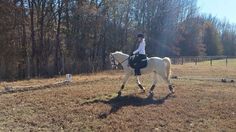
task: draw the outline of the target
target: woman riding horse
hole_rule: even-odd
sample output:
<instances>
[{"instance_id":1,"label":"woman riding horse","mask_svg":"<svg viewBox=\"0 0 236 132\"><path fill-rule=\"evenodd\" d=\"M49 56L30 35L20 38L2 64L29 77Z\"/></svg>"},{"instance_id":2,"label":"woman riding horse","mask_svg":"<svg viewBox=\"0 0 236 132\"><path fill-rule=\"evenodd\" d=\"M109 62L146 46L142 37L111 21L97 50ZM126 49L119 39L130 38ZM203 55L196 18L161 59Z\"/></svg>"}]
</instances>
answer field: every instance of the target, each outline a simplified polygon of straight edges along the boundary
<instances>
[{"instance_id":1,"label":"woman riding horse","mask_svg":"<svg viewBox=\"0 0 236 132\"><path fill-rule=\"evenodd\" d=\"M170 75L171 77L171 62L170 58L167 57L163 58L155 57L147 58L145 54L145 42L144 35L142 34L138 34L137 37L139 44L138 48L130 56L121 52L117 51L110 54L110 59L112 66L113 67L117 67L119 64L122 65L123 69L125 72L125 77L124 77L122 85L118 93L118 96L121 96L121 92L124 88L130 76L134 74L135 71L135 73L137 81L136 82L141 90L143 91L141 92L145 92L145 89L141 84L139 80L139 75L141 75L142 70L142 74L146 74L153 73L153 83L151 87L149 92L151 98L153 95L153 91L157 83L157 76L159 75L168 83L168 87L171 93L174 93L174 86L172 85ZM136 69L134 70L134 72L132 68ZM149 65L145 65L143 64L148 64ZM140 68L142 68L141 70L140 72ZM147 63L142 63L145 62Z\"/></svg>"},{"instance_id":2,"label":"woman riding horse","mask_svg":"<svg viewBox=\"0 0 236 132\"><path fill-rule=\"evenodd\" d=\"M145 42L144 35L140 33L140 34L137 35L137 37L139 45L137 49L131 54L131 59L130 61L132 66L130 67L132 67L136 70L134 70L135 72L135 76L137 76L141 75L140 68L143 68L142 64L142 60L145 60L147 58L146 55L145 48L146 44Z\"/></svg>"}]
</instances>

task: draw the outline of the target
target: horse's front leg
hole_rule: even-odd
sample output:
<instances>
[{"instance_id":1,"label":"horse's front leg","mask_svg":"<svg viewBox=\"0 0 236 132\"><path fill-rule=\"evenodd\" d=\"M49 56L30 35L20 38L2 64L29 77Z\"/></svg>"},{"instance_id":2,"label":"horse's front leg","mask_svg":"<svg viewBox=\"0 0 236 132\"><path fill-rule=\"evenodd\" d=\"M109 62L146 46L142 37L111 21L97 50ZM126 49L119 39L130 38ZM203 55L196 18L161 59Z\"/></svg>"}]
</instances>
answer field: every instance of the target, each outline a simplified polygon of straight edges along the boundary
<instances>
[{"instance_id":1,"label":"horse's front leg","mask_svg":"<svg viewBox=\"0 0 236 132\"><path fill-rule=\"evenodd\" d=\"M130 75L131 74L127 73L124 78L123 81L122 85L118 93L118 96L121 96L121 91L124 89L125 85L127 82L130 76Z\"/></svg>"},{"instance_id":2,"label":"horse's front leg","mask_svg":"<svg viewBox=\"0 0 236 132\"><path fill-rule=\"evenodd\" d=\"M136 82L141 90L142 90L143 94L145 92L145 88L141 85L139 78L139 76L136 76Z\"/></svg>"}]
</instances>

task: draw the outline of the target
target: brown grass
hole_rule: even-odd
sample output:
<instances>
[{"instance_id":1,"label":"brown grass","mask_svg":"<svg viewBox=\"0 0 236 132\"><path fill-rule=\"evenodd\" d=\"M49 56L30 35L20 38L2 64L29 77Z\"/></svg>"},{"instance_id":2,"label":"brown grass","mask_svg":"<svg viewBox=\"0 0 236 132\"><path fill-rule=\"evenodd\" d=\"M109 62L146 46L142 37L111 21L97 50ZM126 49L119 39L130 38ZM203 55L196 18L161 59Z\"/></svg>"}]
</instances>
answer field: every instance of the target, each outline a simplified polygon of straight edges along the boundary
<instances>
[{"instance_id":1,"label":"brown grass","mask_svg":"<svg viewBox=\"0 0 236 132\"><path fill-rule=\"evenodd\" d=\"M0 131L232 131L236 131L236 87L235 83L225 83L209 81L187 80L172 80L176 87L176 94L168 96L168 90L165 83L160 83L155 90L154 98L148 99L146 94L139 94L138 88L135 83L135 79L131 78L122 95L119 99L115 98L116 94L121 84L122 75L122 71L111 71L97 74L73 76L73 81L70 85L65 85L54 88L48 88L41 90L37 90L18 93L0 95ZM236 78L236 68L232 67L218 66L211 66L203 64L196 66L193 64L186 64L184 65L173 65L173 75L182 76L215 77L219 78L223 77ZM64 79L63 77L49 79L37 79L26 81L21 81L10 83L0 84L2 87L7 84L15 88L19 87L43 85L44 84L51 84ZM147 88L151 86L150 74L141 78L143 85Z\"/></svg>"}]
</instances>

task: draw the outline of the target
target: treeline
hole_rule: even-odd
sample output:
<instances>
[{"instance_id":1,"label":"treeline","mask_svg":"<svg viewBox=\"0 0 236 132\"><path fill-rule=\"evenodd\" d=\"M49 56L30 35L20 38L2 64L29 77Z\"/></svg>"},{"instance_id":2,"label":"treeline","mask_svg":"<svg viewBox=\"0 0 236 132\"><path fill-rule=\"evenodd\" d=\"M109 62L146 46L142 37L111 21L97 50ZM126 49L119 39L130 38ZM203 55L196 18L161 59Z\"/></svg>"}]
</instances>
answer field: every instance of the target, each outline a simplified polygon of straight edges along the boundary
<instances>
[{"instance_id":1,"label":"treeline","mask_svg":"<svg viewBox=\"0 0 236 132\"><path fill-rule=\"evenodd\" d=\"M128 53L132 52L135 42L135 37L137 33L142 32L145 34L146 38L148 56L178 56L223 55L236 56L236 26L225 21L221 21L212 16L204 16L198 13L197 0L0 0L0 79L18 79L45 76L50 76L68 73L84 73L100 71L109 68L109 60L108 56L111 51L119 50Z\"/></svg>"}]
</instances>

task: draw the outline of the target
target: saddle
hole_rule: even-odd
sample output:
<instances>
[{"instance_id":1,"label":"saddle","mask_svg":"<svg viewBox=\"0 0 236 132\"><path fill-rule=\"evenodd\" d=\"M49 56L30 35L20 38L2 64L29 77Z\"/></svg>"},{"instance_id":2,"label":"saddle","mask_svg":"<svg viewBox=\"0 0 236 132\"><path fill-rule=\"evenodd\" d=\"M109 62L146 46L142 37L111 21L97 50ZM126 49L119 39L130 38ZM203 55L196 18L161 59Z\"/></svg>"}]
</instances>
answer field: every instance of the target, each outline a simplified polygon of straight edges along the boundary
<instances>
[{"instance_id":1,"label":"saddle","mask_svg":"<svg viewBox=\"0 0 236 132\"><path fill-rule=\"evenodd\" d=\"M147 67L147 63L148 65L147 61L147 57L143 58L140 60L138 60L136 55L132 55L134 56L130 56L129 59L129 66L134 69L137 68L141 69Z\"/></svg>"}]
</instances>

